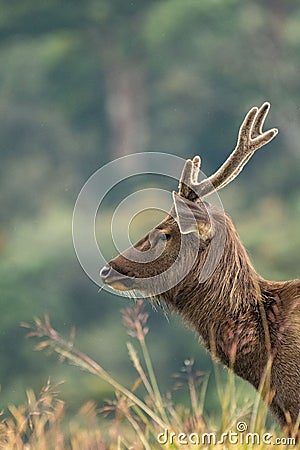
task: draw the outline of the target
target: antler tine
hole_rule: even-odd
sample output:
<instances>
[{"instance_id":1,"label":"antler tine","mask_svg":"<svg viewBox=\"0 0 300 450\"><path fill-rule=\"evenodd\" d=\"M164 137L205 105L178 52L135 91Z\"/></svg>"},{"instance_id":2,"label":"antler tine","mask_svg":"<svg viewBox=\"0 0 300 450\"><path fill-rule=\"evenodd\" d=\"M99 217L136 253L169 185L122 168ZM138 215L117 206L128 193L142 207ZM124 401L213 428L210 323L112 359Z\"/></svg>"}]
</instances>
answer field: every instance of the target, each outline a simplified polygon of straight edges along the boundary
<instances>
[{"instance_id":1,"label":"antler tine","mask_svg":"<svg viewBox=\"0 0 300 450\"><path fill-rule=\"evenodd\" d=\"M206 196L215 189L217 190L222 188L232 181L241 171L245 165L257 149L268 143L277 135L278 131L276 128L271 129L262 133L262 129L265 119L270 108L270 104L266 101L260 108L254 107L248 112L239 130L238 141L234 150L217 172L205 180L198 184L197 192L200 197Z\"/></svg>"},{"instance_id":2,"label":"antler tine","mask_svg":"<svg viewBox=\"0 0 300 450\"><path fill-rule=\"evenodd\" d=\"M178 192L180 196L192 200L196 199L197 195L194 190L195 187L198 186L198 176L201 164L201 160L199 156L195 156L192 161L191 159L186 160L180 179Z\"/></svg>"},{"instance_id":3,"label":"antler tine","mask_svg":"<svg viewBox=\"0 0 300 450\"><path fill-rule=\"evenodd\" d=\"M193 185L197 183L198 183L198 177L201 164L201 160L200 156L196 155L193 159L192 161L193 165L192 174L191 180Z\"/></svg>"},{"instance_id":4,"label":"antler tine","mask_svg":"<svg viewBox=\"0 0 300 450\"><path fill-rule=\"evenodd\" d=\"M262 129L267 115L270 109L270 104L269 102L265 102L258 110L254 120L252 128L253 136L256 137L263 133Z\"/></svg>"},{"instance_id":5,"label":"antler tine","mask_svg":"<svg viewBox=\"0 0 300 450\"><path fill-rule=\"evenodd\" d=\"M257 137L263 133L262 129L264 124L265 120L270 108L270 102L266 102L258 109L252 125L252 133L253 137ZM232 172L232 174L228 177L224 183L220 185L217 189L220 189L224 187L236 178L246 164L252 156L253 154L259 147L252 152L247 154L241 161L236 170ZM247 117L247 115L244 121L240 128L240 133L243 125ZM275 136L279 130L273 129L269 131L277 130ZM247 113L249 114L251 110ZM264 145L266 144L261 144Z\"/></svg>"},{"instance_id":6,"label":"antler tine","mask_svg":"<svg viewBox=\"0 0 300 450\"><path fill-rule=\"evenodd\" d=\"M178 192L182 197L186 197L187 194L188 196L189 190L189 185L191 180L191 176L193 164L191 159L187 159L185 163L184 167L182 171L178 187Z\"/></svg>"}]
</instances>

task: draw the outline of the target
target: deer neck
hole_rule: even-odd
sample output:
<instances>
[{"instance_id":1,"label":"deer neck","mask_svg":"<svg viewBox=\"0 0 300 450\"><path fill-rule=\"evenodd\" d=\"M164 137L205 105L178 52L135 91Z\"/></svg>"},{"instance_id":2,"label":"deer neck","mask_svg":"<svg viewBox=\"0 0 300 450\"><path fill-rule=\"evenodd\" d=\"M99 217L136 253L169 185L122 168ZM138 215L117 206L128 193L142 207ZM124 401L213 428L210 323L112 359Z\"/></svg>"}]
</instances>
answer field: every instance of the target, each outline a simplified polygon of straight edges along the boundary
<instances>
[{"instance_id":1,"label":"deer neck","mask_svg":"<svg viewBox=\"0 0 300 450\"><path fill-rule=\"evenodd\" d=\"M201 268L196 265L187 277L174 289L166 294L165 300L170 307L182 315L185 319L205 340L209 339L209 335L212 328L218 330L232 322L234 323L254 320L257 315L262 298L260 285L262 279L254 269L234 227L231 221L227 216L226 221L227 228L226 235L226 242L223 254L213 274L204 283L199 283Z\"/></svg>"}]
</instances>

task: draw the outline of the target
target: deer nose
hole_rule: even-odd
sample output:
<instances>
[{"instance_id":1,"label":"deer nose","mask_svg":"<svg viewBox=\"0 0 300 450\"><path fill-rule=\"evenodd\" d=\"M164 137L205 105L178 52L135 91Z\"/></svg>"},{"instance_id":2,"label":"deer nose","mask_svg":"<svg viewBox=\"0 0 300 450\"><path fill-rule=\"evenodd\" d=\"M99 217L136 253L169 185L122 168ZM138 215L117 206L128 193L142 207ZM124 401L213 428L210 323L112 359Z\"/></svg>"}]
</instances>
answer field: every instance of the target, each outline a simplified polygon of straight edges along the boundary
<instances>
[{"instance_id":1,"label":"deer nose","mask_svg":"<svg viewBox=\"0 0 300 450\"><path fill-rule=\"evenodd\" d=\"M107 265L103 267L100 271L100 276L103 280L108 277L109 274L111 270L111 266Z\"/></svg>"}]
</instances>

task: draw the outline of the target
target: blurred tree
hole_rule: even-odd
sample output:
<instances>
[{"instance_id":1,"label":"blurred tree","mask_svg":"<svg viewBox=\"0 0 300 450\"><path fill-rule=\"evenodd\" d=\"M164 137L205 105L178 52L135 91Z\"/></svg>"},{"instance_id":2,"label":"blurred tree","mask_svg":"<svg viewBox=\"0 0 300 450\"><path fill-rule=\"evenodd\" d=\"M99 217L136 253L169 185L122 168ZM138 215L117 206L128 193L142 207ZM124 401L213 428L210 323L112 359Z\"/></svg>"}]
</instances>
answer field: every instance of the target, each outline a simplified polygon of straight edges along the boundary
<instances>
[{"instance_id":1,"label":"blurred tree","mask_svg":"<svg viewBox=\"0 0 300 450\"><path fill-rule=\"evenodd\" d=\"M125 2L121 0L51 1L29 0L25 2L0 0L0 120L1 148L0 184L0 224L1 358L0 377L3 388L2 401L25 386L47 377L52 370L60 378L62 373L59 366L36 357L20 336L18 322L48 311L61 328L77 324L88 348L117 371L126 366L126 353L119 343L124 340L119 329L118 310L124 301L102 292L100 297L77 263L71 241L71 216L76 197L84 181L104 162L127 153L144 150L167 151L186 157L200 152L207 173L221 162L234 145L239 124L248 108L267 99L272 102L270 125L278 126L281 132L271 148L257 153L239 180L222 193L226 209L232 213L258 269L265 275L279 279L298 276L299 260L299 134L300 6L291 0L285 1L248 2L213 0L147 0ZM168 327L156 316L151 326L154 357L167 384L170 372L178 369L183 358L200 355L202 368L208 367L208 358L181 328ZM70 399L79 393L75 382L68 395ZM133 180L130 189L136 189L138 181Z\"/></svg>"},{"instance_id":2,"label":"blurred tree","mask_svg":"<svg viewBox=\"0 0 300 450\"><path fill-rule=\"evenodd\" d=\"M158 3L149 11L144 30L145 39L148 45L148 51L151 62L150 67L156 67L152 72L151 120L156 134L151 133L150 146L154 147L156 141L162 142L162 147L177 153L191 155L200 148L201 153L206 151L209 164L217 165L230 150L229 145L233 146L240 121L247 109L254 104L269 100L273 104L272 112L273 120L284 133L272 144L275 155L279 142L290 153L288 157L293 158L296 143L295 134L300 137L296 130L299 112L296 104L293 100L293 92L299 91L299 58L287 39L294 14L299 13L299 8L293 1L272 3L251 2L243 3L233 0L228 2L204 0L200 2L189 0L183 3L179 0L170 0ZM258 155L251 166L255 167L255 161L262 160L264 156ZM213 123L217 126L212 134ZM172 134L173 128L179 132Z\"/></svg>"},{"instance_id":3,"label":"blurred tree","mask_svg":"<svg viewBox=\"0 0 300 450\"><path fill-rule=\"evenodd\" d=\"M51 34L61 35L61 39L73 39L76 43L84 41L86 47L99 61L103 75L103 80L99 72L98 89L101 89L100 83L104 80L105 86L106 119L102 115L100 126L109 128L109 155L113 158L144 149L146 138L145 115L145 77L144 72L145 52L141 38L141 30L143 26L145 13L157 0L149 1L145 0L138 3L133 2L89 0L83 3L78 1L67 1L62 3L56 1L46 2L32 1L22 5L17 2L10 3L2 0L0 4L2 12L2 20L0 24L0 36L3 41L18 36L27 36L35 39ZM69 66L69 76L73 78L77 71L82 65L77 58L76 65ZM86 107L78 103L79 108Z\"/></svg>"}]
</instances>

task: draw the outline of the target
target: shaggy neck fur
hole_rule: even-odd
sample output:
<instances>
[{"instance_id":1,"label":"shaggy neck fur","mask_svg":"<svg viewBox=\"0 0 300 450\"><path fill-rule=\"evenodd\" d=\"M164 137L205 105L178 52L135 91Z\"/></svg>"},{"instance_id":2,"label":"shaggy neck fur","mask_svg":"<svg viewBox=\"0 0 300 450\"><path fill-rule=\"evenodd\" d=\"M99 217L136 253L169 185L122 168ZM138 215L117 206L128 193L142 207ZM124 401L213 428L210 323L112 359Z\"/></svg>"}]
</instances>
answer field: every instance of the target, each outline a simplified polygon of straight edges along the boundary
<instances>
[{"instance_id":1,"label":"shaggy neck fur","mask_svg":"<svg viewBox=\"0 0 300 450\"><path fill-rule=\"evenodd\" d=\"M203 263L207 256L209 250L208 246L199 256L199 258L190 272L181 283L167 293L165 299L168 304L185 316L188 321L200 324L207 318L213 320L213 316L219 319L221 314L237 319L239 317L244 314L248 314L251 309L256 308L261 298L261 293L260 284L261 278L254 269L230 219L226 216L226 241L224 250L221 258L213 274L204 283L199 283L199 278Z\"/></svg>"},{"instance_id":2,"label":"shaggy neck fur","mask_svg":"<svg viewBox=\"0 0 300 450\"><path fill-rule=\"evenodd\" d=\"M276 351L280 328L283 329L285 321L282 316L281 293L287 295L289 290L294 294L296 288L300 292L300 283L298 279L292 282L273 282L265 280L255 271L248 256L230 219L226 216L226 242L224 252L213 274L203 283L198 283L202 265L198 260L191 271L183 281L163 296L165 301L171 309L179 313L201 338L207 348L211 351L214 356L228 366L235 365L234 369L236 373L258 387L261 377L269 356ZM256 361L257 366L254 374L252 368L254 354L261 354L260 359ZM208 248L200 256L202 261L206 259Z\"/></svg>"}]
</instances>

